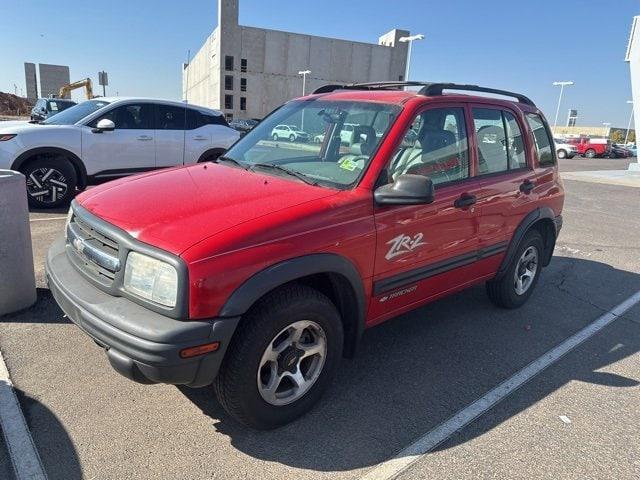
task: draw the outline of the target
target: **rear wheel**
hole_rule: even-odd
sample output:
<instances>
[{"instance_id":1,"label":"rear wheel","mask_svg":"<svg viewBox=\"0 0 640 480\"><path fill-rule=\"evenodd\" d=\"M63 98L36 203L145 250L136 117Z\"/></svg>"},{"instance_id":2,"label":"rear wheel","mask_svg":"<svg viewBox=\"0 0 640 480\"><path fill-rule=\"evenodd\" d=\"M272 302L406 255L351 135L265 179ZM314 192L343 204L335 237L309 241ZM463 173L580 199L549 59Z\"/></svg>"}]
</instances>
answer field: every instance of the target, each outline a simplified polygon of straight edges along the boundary
<instances>
[{"instance_id":1,"label":"rear wheel","mask_svg":"<svg viewBox=\"0 0 640 480\"><path fill-rule=\"evenodd\" d=\"M274 133L272 137L274 141L277 141L279 137L278 136L278 135Z\"/></svg>"},{"instance_id":2,"label":"rear wheel","mask_svg":"<svg viewBox=\"0 0 640 480\"><path fill-rule=\"evenodd\" d=\"M591 149L589 149L585 151L585 156L588 158L594 158L596 157L596 153L595 150Z\"/></svg>"},{"instance_id":3,"label":"rear wheel","mask_svg":"<svg viewBox=\"0 0 640 480\"><path fill-rule=\"evenodd\" d=\"M532 293L538 281L542 266L542 258L544 251L544 242L539 232L535 229L529 231L522 240L504 275L500 279L487 282L486 289L489 298L494 304L503 308L511 309L520 307L526 302Z\"/></svg>"},{"instance_id":4,"label":"rear wheel","mask_svg":"<svg viewBox=\"0 0 640 480\"><path fill-rule=\"evenodd\" d=\"M75 169L68 159L58 156L47 156L30 161L20 170L26 177L27 194L30 206L34 208L55 208L69 203L75 194L77 183L77 175Z\"/></svg>"},{"instance_id":5,"label":"rear wheel","mask_svg":"<svg viewBox=\"0 0 640 480\"><path fill-rule=\"evenodd\" d=\"M230 415L245 425L259 429L272 429L290 422L307 412L319 399L328 386L335 374L342 355L343 331L339 314L332 302L324 295L312 288L300 285L290 285L277 290L260 301L242 320L227 351L219 374L214 384L214 389L219 402Z\"/></svg>"},{"instance_id":6,"label":"rear wheel","mask_svg":"<svg viewBox=\"0 0 640 480\"><path fill-rule=\"evenodd\" d=\"M294 142L295 140L295 135L291 134L289 137L290 142Z\"/></svg>"}]
</instances>

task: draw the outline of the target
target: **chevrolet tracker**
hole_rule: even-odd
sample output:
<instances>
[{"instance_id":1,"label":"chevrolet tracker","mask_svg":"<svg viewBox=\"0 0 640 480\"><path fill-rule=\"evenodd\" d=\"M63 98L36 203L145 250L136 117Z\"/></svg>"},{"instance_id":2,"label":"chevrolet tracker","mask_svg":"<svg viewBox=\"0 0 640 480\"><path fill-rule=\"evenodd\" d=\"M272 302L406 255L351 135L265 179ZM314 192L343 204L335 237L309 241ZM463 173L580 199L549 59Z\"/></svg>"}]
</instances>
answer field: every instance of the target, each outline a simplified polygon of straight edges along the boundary
<instances>
[{"instance_id":1,"label":"chevrolet tracker","mask_svg":"<svg viewBox=\"0 0 640 480\"><path fill-rule=\"evenodd\" d=\"M329 85L279 108L214 161L128 177L83 192L72 203L64 235L51 246L45 267L52 294L70 319L104 349L114 369L136 382L179 384L198 387L214 384L215 395L229 414L244 424L261 429L278 427L305 413L318 401L336 373L342 356L352 357L365 329L439 298L484 281L489 299L500 308L515 308L524 304L534 291L543 267L549 264L562 222L564 191L559 177L553 138L545 118L530 99L520 94L470 85L411 82L388 82L372 84ZM296 126L321 142L295 142L271 134L279 125ZM340 135L346 124L354 129L351 141L345 144Z\"/></svg>"}]
</instances>

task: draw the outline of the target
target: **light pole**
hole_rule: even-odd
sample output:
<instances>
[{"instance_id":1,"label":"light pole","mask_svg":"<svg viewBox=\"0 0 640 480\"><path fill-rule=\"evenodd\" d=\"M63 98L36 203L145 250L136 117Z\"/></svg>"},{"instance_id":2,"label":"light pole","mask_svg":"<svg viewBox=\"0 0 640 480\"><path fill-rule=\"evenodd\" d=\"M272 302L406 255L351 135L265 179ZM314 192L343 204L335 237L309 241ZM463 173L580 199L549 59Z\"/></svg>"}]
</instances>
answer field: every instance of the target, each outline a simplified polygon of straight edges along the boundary
<instances>
[{"instance_id":1,"label":"light pole","mask_svg":"<svg viewBox=\"0 0 640 480\"><path fill-rule=\"evenodd\" d=\"M630 126L633 118L634 110L633 104L633 100L627 100L626 103L632 105L631 108L631 113L629 119L625 137L625 146L628 142L628 139L630 130Z\"/></svg>"},{"instance_id":2,"label":"light pole","mask_svg":"<svg viewBox=\"0 0 640 480\"><path fill-rule=\"evenodd\" d=\"M602 122L602 124L605 128L604 136L607 137L608 137L608 128L610 127L611 123L609 122Z\"/></svg>"},{"instance_id":3,"label":"light pole","mask_svg":"<svg viewBox=\"0 0 640 480\"><path fill-rule=\"evenodd\" d=\"M557 126L557 121L561 103L563 92L564 87L574 85L574 81L558 81L553 83L554 86L560 86L560 91L556 112L554 122L554 133Z\"/></svg>"},{"instance_id":4,"label":"light pole","mask_svg":"<svg viewBox=\"0 0 640 480\"><path fill-rule=\"evenodd\" d=\"M397 41L404 43L408 42L407 62L406 66L405 75L405 81L409 81L410 68L411 56L412 47L412 43L417 40L422 40L426 37L422 34L416 34L416 35L401 37Z\"/></svg>"},{"instance_id":5,"label":"light pole","mask_svg":"<svg viewBox=\"0 0 640 480\"><path fill-rule=\"evenodd\" d=\"M305 94L306 82L306 76L312 72L309 70L303 70L305 71L300 71L299 70L298 75L302 75L303 79L302 88L302 96L306 95ZM301 113L301 130L304 131L304 107Z\"/></svg>"}]
</instances>

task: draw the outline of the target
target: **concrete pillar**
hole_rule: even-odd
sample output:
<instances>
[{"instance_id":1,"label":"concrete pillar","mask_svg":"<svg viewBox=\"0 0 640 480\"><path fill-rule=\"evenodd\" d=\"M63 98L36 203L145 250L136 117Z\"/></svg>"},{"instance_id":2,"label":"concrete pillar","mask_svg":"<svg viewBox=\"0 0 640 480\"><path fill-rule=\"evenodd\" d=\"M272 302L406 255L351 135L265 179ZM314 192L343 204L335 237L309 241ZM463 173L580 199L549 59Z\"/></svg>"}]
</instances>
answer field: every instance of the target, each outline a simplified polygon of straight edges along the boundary
<instances>
[{"instance_id":1,"label":"concrete pillar","mask_svg":"<svg viewBox=\"0 0 640 480\"><path fill-rule=\"evenodd\" d=\"M31 306L36 300L36 292L28 209L25 177L21 173L9 170L0 170L0 315L14 312Z\"/></svg>"}]
</instances>

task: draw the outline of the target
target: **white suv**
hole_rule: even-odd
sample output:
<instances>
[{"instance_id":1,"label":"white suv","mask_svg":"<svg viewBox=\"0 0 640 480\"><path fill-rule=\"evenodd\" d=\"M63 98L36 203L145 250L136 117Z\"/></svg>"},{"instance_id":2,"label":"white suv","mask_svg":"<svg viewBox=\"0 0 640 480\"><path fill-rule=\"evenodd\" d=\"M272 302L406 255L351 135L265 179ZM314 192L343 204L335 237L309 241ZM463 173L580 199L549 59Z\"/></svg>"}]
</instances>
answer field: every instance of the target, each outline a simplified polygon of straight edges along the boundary
<instances>
[{"instance_id":1,"label":"white suv","mask_svg":"<svg viewBox=\"0 0 640 480\"><path fill-rule=\"evenodd\" d=\"M287 139L292 142L297 141L302 141L304 142L309 141L310 137L308 133L301 130L297 127L293 125L278 125L272 129L271 135L274 141L278 141L280 139Z\"/></svg>"},{"instance_id":2,"label":"white suv","mask_svg":"<svg viewBox=\"0 0 640 480\"><path fill-rule=\"evenodd\" d=\"M67 203L74 195L77 188L82 189L91 184L143 171L210 160L214 160L239 138L239 133L228 126L221 112L179 102L136 98L100 98L83 102L41 122L0 122L0 167L20 171L26 176L29 201L32 207L51 208Z\"/></svg>"},{"instance_id":3,"label":"white suv","mask_svg":"<svg viewBox=\"0 0 640 480\"><path fill-rule=\"evenodd\" d=\"M554 141L557 154L557 157L561 159L566 158L570 159L574 157L577 153L576 146L566 142L564 139L554 138Z\"/></svg>"}]
</instances>

